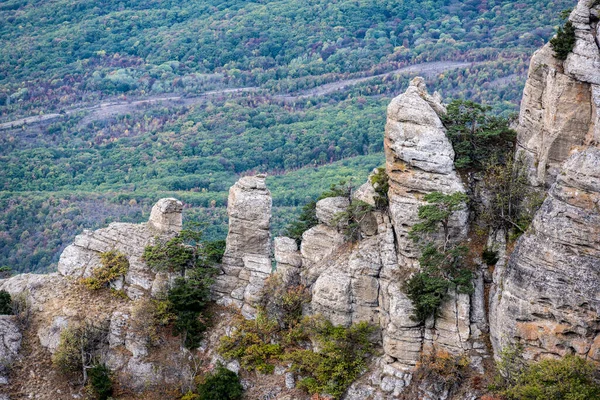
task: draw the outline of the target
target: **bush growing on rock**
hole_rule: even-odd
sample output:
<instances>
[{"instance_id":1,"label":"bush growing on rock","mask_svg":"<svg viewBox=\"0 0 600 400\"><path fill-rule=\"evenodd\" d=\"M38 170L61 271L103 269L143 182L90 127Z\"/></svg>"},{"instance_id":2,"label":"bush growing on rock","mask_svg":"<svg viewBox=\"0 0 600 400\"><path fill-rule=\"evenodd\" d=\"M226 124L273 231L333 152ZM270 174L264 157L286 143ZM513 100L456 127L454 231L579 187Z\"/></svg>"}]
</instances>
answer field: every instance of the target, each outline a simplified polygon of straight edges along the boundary
<instances>
[{"instance_id":1,"label":"bush growing on rock","mask_svg":"<svg viewBox=\"0 0 600 400\"><path fill-rule=\"evenodd\" d=\"M11 296L8 292L4 290L0 290L0 314L4 315L11 314L12 314L12 301Z\"/></svg>"},{"instance_id":2,"label":"bush growing on rock","mask_svg":"<svg viewBox=\"0 0 600 400\"><path fill-rule=\"evenodd\" d=\"M561 359L548 359L523 366L515 375L513 384L506 384L506 388L500 391L501 395L508 400L584 400L600 398L600 382L597 375L597 368L589 361L574 355L567 355Z\"/></svg>"},{"instance_id":3,"label":"bush growing on rock","mask_svg":"<svg viewBox=\"0 0 600 400\"><path fill-rule=\"evenodd\" d=\"M204 382L198 385L198 395L197 400L238 400L242 398L243 388L240 382L238 375L222 366L218 366L214 372L207 377Z\"/></svg>"},{"instance_id":4,"label":"bush growing on rock","mask_svg":"<svg viewBox=\"0 0 600 400\"><path fill-rule=\"evenodd\" d=\"M109 369L103 364L97 364L89 369L89 382L88 386L90 391L95 395L96 399L101 400L107 400L113 393L113 385Z\"/></svg>"},{"instance_id":5,"label":"bush growing on rock","mask_svg":"<svg viewBox=\"0 0 600 400\"><path fill-rule=\"evenodd\" d=\"M506 156L513 151L517 133L509 127L510 120L492 115L490 106L486 106L467 100L454 100L447 105L447 112L442 118L449 138L456 154L455 165L457 169L471 169L480 170L492 159L502 162Z\"/></svg>"},{"instance_id":6,"label":"bush growing on rock","mask_svg":"<svg viewBox=\"0 0 600 400\"><path fill-rule=\"evenodd\" d=\"M572 51L575 45L576 39L575 32L575 28L571 21L567 21L562 27L559 27L555 37L550 40L550 44L554 52L555 57L560 60L566 60L568 56Z\"/></svg>"},{"instance_id":7,"label":"bush growing on rock","mask_svg":"<svg viewBox=\"0 0 600 400\"><path fill-rule=\"evenodd\" d=\"M485 167L483 174L483 187L488 201L476 206L479 216L479 223L486 231L490 229L494 231L501 230L508 232L510 237L515 239L521 234L525 232L531 222L536 211L542 203L543 197L533 192L528 183L524 159L508 156L503 164L492 161Z\"/></svg>"},{"instance_id":8,"label":"bush growing on rock","mask_svg":"<svg viewBox=\"0 0 600 400\"><path fill-rule=\"evenodd\" d=\"M97 290L107 287L109 283L123 276L127 273L129 266L129 262L126 256L119 252L112 250L101 254L101 267L94 269L90 277L81 279L81 283L85 285L88 289Z\"/></svg>"},{"instance_id":9,"label":"bush growing on rock","mask_svg":"<svg viewBox=\"0 0 600 400\"><path fill-rule=\"evenodd\" d=\"M327 393L336 399L340 398L352 382L362 373L373 350L373 346L369 339L376 328L365 322L346 327L336 326L321 316L305 317L296 324L285 329L281 328L276 320L270 318L261 310L255 320L246 320L240 315L232 334L222 338L219 353L228 359L239 359L242 367L248 370L255 370L262 373L273 373L276 364L291 363L290 370L304 377L299 383L300 387L312 394L319 393Z\"/></svg>"},{"instance_id":10,"label":"bush growing on rock","mask_svg":"<svg viewBox=\"0 0 600 400\"><path fill-rule=\"evenodd\" d=\"M191 228L182 230L176 237L165 242L160 242L146 247L143 256L145 262L155 270L161 271L180 272L182 276L177 278L172 288L168 291L165 301L159 304L163 320L173 320L173 327L176 334L182 334L184 343L187 348L194 348L199 346L203 334L207 327L207 318L203 314L210 300L210 290L216 270L214 264L221 262L224 250L224 241L212 242L202 242L202 231L194 226Z\"/></svg>"},{"instance_id":11,"label":"bush growing on rock","mask_svg":"<svg viewBox=\"0 0 600 400\"><path fill-rule=\"evenodd\" d=\"M376 194L374 199L375 201L375 208L379 210L386 210L389 205L389 199L388 195L389 187L389 178L386 171L385 167L378 167L375 171L369 178L371 184L375 190Z\"/></svg>"},{"instance_id":12,"label":"bush growing on rock","mask_svg":"<svg viewBox=\"0 0 600 400\"><path fill-rule=\"evenodd\" d=\"M21 329L26 329L29 325L30 320L32 311L31 308L31 303L29 299L29 291L24 291L12 297L11 306L11 311L13 315L15 315Z\"/></svg>"},{"instance_id":13,"label":"bush growing on rock","mask_svg":"<svg viewBox=\"0 0 600 400\"><path fill-rule=\"evenodd\" d=\"M414 225L409 234L412 239L419 244L428 235L439 235L440 227L442 231L442 244L437 244L431 241L426 242L422 247L421 255L419 259L421 270L414 274L404 285L404 291L413 304L414 312L411 318L417 322L424 323L427 318L436 315L449 290L455 290L459 293L469 293L473 291L472 282L472 272L464 267L465 259L468 253L468 248L461 245L450 245L450 220L453 214L463 208L468 197L463 193L455 193L448 195L437 192L433 192L426 195L423 199L429 203L418 208L418 215L423 221Z\"/></svg>"},{"instance_id":14,"label":"bush growing on rock","mask_svg":"<svg viewBox=\"0 0 600 400\"><path fill-rule=\"evenodd\" d=\"M310 301L310 296L305 286L300 284L287 286L279 274L273 274L268 278L262 291L260 305L270 319L276 320L281 328L286 328L294 325L301 321L303 305Z\"/></svg>"},{"instance_id":15,"label":"bush growing on rock","mask_svg":"<svg viewBox=\"0 0 600 400\"><path fill-rule=\"evenodd\" d=\"M448 388L461 383L465 377L466 371L469 365L469 360L465 355L460 356L454 355L443 349L432 349L430 352L423 354L422 358L418 364L415 374L419 381L430 380L441 382Z\"/></svg>"},{"instance_id":16,"label":"bush growing on rock","mask_svg":"<svg viewBox=\"0 0 600 400\"><path fill-rule=\"evenodd\" d=\"M88 380L88 371L99 363L101 357L108 345L108 322L96 323L86 321L80 324L68 327L61 332L59 345L52 357L53 364L62 372L67 375L82 374L81 382L85 385Z\"/></svg>"},{"instance_id":17,"label":"bush growing on rock","mask_svg":"<svg viewBox=\"0 0 600 400\"><path fill-rule=\"evenodd\" d=\"M326 319L316 317L308 320L308 333L318 351L303 349L296 350L283 356L284 360L291 362L291 370L304 378L299 381L298 386L306 390L311 394L326 393L330 395L335 399L340 399L351 384L365 369L367 365L366 361L373 351L373 346L369 339L375 328L364 321L349 327L335 326Z\"/></svg>"}]
</instances>

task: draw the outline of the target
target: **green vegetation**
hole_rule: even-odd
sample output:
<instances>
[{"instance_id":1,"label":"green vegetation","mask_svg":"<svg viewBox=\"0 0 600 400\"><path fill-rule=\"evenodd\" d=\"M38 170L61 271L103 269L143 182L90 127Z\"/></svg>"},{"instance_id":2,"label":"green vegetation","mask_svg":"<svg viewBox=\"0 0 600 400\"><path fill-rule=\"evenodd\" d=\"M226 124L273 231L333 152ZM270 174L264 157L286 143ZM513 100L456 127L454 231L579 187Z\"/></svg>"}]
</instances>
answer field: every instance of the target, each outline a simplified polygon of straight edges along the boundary
<instances>
[{"instance_id":1,"label":"green vegetation","mask_svg":"<svg viewBox=\"0 0 600 400\"><path fill-rule=\"evenodd\" d=\"M447 113L443 118L443 122L447 129L447 133L456 154L455 159L455 166L460 169L471 169L480 170L492 160L501 162L513 151L516 138L516 132L509 128L510 121L506 118L496 116L492 114L492 108L471 101L459 100L453 100L447 107Z\"/></svg>"},{"instance_id":2,"label":"green vegetation","mask_svg":"<svg viewBox=\"0 0 600 400\"><path fill-rule=\"evenodd\" d=\"M126 256L123 254L114 250L109 251L101 254L101 266L92 271L92 276L81 279L81 283L91 290L98 290L107 287L111 282L124 276L127 272L129 268L129 262Z\"/></svg>"},{"instance_id":3,"label":"green vegetation","mask_svg":"<svg viewBox=\"0 0 600 400\"><path fill-rule=\"evenodd\" d=\"M482 258L486 265L490 266L494 266L498 261L499 260L497 251L496 251L486 248L482 251Z\"/></svg>"},{"instance_id":4,"label":"green vegetation","mask_svg":"<svg viewBox=\"0 0 600 400\"><path fill-rule=\"evenodd\" d=\"M356 241L361 239L360 227L365 218L373 211L373 206L361 200L350 199L350 203L346 210L336 214L333 220L336 224L341 224L343 232L347 240Z\"/></svg>"},{"instance_id":5,"label":"green vegetation","mask_svg":"<svg viewBox=\"0 0 600 400\"><path fill-rule=\"evenodd\" d=\"M0 44L5 51L0 54L0 119L7 121L18 117L62 112L101 102L126 101L167 93L185 96L181 105L173 103L127 109L123 114L97 117L85 111L68 112L46 124L3 130L0 140L0 265L10 265L17 272L54 270L60 253L83 228L94 229L113 221L143 222L156 199L173 195L187 203L186 218L207 221L206 237L212 240L223 239L226 233L224 205L228 190L241 172L268 171L268 185L274 196L274 229L276 234L300 213L300 207L336 181L354 176L363 183L363 174L382 163L382 139L386 107L390 99L405 89L412 74L380 76L328 95L282 101L275 93L287 95L342 79L375 74L426 61L465 60L484 62L426 77L428 85L448 98L455 97L486 103L504 115L517 109L530 54L550 37L560 9L573 5L566 0L552 2L495 0L484 3L411 0L400 2L342 0L334 3L282 0L266 3L233 0L162 2L104 1L101 6L59 0L54 2L12 0L0 6ZM196 102L189 99L207 90L256 85L258 90L237 99L235 94L216 96Z\"/></svg>"},{"instance_id":6,"label":"green vegetation","mask_svg":"<svg viewBox=\"0 0 600 400\"><path fill-rule=\"evenodd\" d=\"M0 290L0 315L9 315L13 313L11 295L5 290Z\"/></svg>"},{"instance_id":7,"label":"green vegetation","mask_svg":"<svg viewBox=\"0 0 600 400\"><path fill-rule=\"evenodd\" d=\"M450 195L447 195L440 192L433 192L425 195L423 198L428 204L418 207L418 217L423 221L418 223L413 226L409 235L413 240L418 241L421 239L421 235L437 233L441 225L443 232L442 243L444 252L447 248L450 240L450 219L453 214L465 208L468 199L467 195L461 192L457 192Z\"/></svg>"},{"instance_id":8,"label":"green vegetation","mask_svg":"<svg viewBox=\"0 0 600 400\"><path fill-rule=\"evenodd\" d=\"M197 400L238 400L242 398L243 388L240 382L238 375L222 366L218 366L214 372L207 377L206 377L204 382L198 385L197 389L198 393Z\"/></svg>"},{"instance_id":9,"label":"green vegetation","mask_svg":"<svg viewBox=\"0 0 600 400\"><path fill-rule=\"evenodd\" d=\"M172 321L175 334L182 334L184 345L189 349L198 347L203 333L207 327L207 316L203 314L210 300L210 290L216 270L213 266L222 259L224 248L224 242L202 242L203 233L197 224L183 230L172 239L147 246L144 250L143 259L150 267L158 271L179 272L182 276L177 278L162 302L145 306L139 312L153 315L152 320L156 323L163 321L167 323Z\"/></svg>"},{"instance_id":10,"label":"green vegetation","mask_svg":"<svg viewBox=\"0 0 600 400\"><path fill-rule=\"evenodd\" d=\"M575 28L571 21L566 21L562 27L559 27L555 37L553 37L550 41L551 46L554 52L556 58L560 60L566 60L568 56L572 51L575 45L576 39L575 32Z\"/></svg>"},{"instance_id":11,"label":"green vegetation","mask_svg":"<svg viewBox=\"0 0 600 400\"><path fill-rule=\"evenodd\" d=\"M369 178L371 184L375 190L375 208L379 210L386 210L389 205L389 199L388 195L389 187L389 178L386 172L385 167L378 167L373 174Z\"/></svg>"},{"instance_id":12,"label":"green vegetation","mask_svg":"<svg viewBox=\"0 0 600 400\"><path fill-rule=\"evenodd\" d=\"M472 272L464 266L468 250L466 246L450 244L450 221L453 214L465 207L465 203L468 199L464 193L454 193L450 195L446 195L439 192L433 192L426 195L423 199L429 203L418 208L418 215L423 221L414 225L409 234L416 243L422 242L429 235L439 235L440 226L442 230L441 244L437 244L433 241L427 241L422 250L419 260L421 270L412 275L404 284L404 290L414 307L414 312L410 319L423 323L430 317L436 315L449 290L454 290L458 293L472 293Z\"/></svg>"},{"instance_id":13,"label":"green vegetation","mask_svg":"<svg viewBox=\"0 0 600 400\"><path fill-rule=\"evenodd\" d=\"M250 371L255 370L262 373L272 373L275 367L274 363L284 354L284 349L280 343L282 340L280 337L281 331L277 320L269 318L265 312L261 311L254 320L247 320L243 316L239 316L235 324L236 330L229 336L224 336L221 340L221 344L218 352L228 359L239 359L241 366Z\"/></svg>"},{"instance_id":14,"label":"green vegetation","mask_svg":"<svg viewBox=\"0 0 600 400\"><path fill-rule=\"evenodd\" d=\"M103 364L98 364L90 368L88 372L89 376L89 387L91 391L95 396L97 400L108 400L113 393L113 385L109 369Z\"/></svg>"},{"instance_id":15,"label":"green vegetation","mask_svg":"<svg viewBox=\"0 0 600 400\"><path fill-rule=\"evenodd\" d=\"M526 167L522 158L516 159L512 156L507 156L504 163L490 162L485 168L483 176L483 182L489 201L483 204L477 204L475 208L478 214L478 224L486 231L490 229L494 231L501 229L509 233L509 238L513 240L526 231L532 221L534 214L543 202L543 197L532 190L528 183Z\"/></svg>"},{"instance_id":16,"label":"green vegetation","mask_svg":"<svg viewBox=\"0 0 600 400\"><path fill-rule=\"evenodd\" d=\"M340 399L350 385L365 369L367 365L366 361L373 351L373 347L368 337L374 332L375 328L364 321L346 328L341 326L335 326L328 320L316 318L312 320L309 329L309 334L318 351L299 349L285 355L284 360L292 362L291 370L305 377L298 382L298 386L307 390L310 394L321 393L327 393L335 399Z\"/></svg>"},{"instance_id":17,"label":"green vegetation","mask_svg":"<svg viewBox=\"0 0 600 400\"><path fill-rule=\"evenodd\" d=\"M52 363L63 373L69 375L76 375L81 374L80 382L84 385L88 383L89 371L98 365L101 357L107 349L108 345L108 322L94 323L89 321L85 321L78 325L71 325L62 331L59 344L55 352L52 356ZM96 383L100 383L102 377L98 374ZM102 372L99 368L96 372ZM103 384L99 386L107 386Z\"/></svg>"},{"instance_id":18,"label":"green vegetation","mask_svg":"<svg viewBox=\"0 0 600 400\"><path fill-rule=\"evenodd\" d=\"M527 364L521 357L521 347L512 345L502 350L500 360L497 364L498 372L493 390L508 400L583 400L600 398L600 381L597 375L597 366L591 362L575 355L567 355L559 359L545 359Z\"/></svg>"},{"instance_id":19,"label":"green vegetation","mask_svg":"<svg viewBox=\"0 0 600 400\"><path fill-rule=\"evenodd\" d=\"M303 305L310 302L310 296L305 286L301 284L285 284L279 273L270 275L263 288L263 293L260 303L261 307L269 317L277 322L280 328L288 328L299 322L302 317L302 311Z\"/></svg>"},{"instance_id":20,"label":"green vegetation","mask_svg":"<svg viewBox=\"0 0 600 400\"><path fill-rule=\"evenodd\" d=\"M272 373L276 365L291 365L289 369L304 377L297 385L310 393L326 393L338 400L348 387L366 368L366 362L373 350L373 346L369 339L375 328L367 323L358 323L347 328L333 326L331 322L320 316L302 317L302 305L309 301L308 293L303 285L284 285L276 275L270 278L262 293L262 305L255 320L247 320L239 315L235 323L236 328L230 335L222 338L219 353L229 359L234 358L239 360L242 367L248 370L255 370L262 373Z\"/></svg>"},{"instance_id":21,"label":"green vegetation","mask_svg":"<svg viewBox=\"0 0 600 400\"><path fill-rule=\"evenodd\" d=\"M172 289L169 290L167 298L169 305L169 311L175 315L174 328L175 333L184 335L184 344L188 349L197 348L200 344L203 332L207 329L207 316L203 314L210 300L210 289L213 279L214 271L206 268L199 268L189 272L187 277L177 279Z\"/></svg>"}]
</instances>

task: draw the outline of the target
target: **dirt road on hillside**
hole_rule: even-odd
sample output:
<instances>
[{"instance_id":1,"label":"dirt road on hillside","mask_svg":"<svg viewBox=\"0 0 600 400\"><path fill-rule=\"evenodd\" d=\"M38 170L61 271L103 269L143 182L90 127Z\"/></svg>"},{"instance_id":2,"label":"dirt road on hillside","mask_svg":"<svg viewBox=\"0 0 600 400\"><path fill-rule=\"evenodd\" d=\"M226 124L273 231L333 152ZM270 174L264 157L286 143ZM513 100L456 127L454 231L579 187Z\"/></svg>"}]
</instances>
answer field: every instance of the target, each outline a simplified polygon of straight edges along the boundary
<instances>
[{"instance_id":1,"label":"dirt road on hillside","mask_svg":"<svg viewBox=\"0 0 600 400\"><path fill-rule=\"evenodd\" d=\"M230 88L206 92L194 97L184 97L180 95L153 96L146 98L127 100L117 100L99 103L95 105L71 109L59 114L55 113L23 118L8 122L0 123L0 130L12 129L27 125L47 122L84 111L88 113L80 123L85 124L95 121L129 113L154 105L160 105L164 107L187 106L201 104L216 97L228 94L239 95L246 93L259 92L261 88L255 87L245 87L241 88ZM412 65L385 73L363 77L347 79L325 84L311 89L292 94L273 95L272 98L288 102L326 95L369 80L399 74L416 74L424 76L431 76L450 70L481 64L483 62L462 62L440 61Z\"/></svg>"}]
</instances>

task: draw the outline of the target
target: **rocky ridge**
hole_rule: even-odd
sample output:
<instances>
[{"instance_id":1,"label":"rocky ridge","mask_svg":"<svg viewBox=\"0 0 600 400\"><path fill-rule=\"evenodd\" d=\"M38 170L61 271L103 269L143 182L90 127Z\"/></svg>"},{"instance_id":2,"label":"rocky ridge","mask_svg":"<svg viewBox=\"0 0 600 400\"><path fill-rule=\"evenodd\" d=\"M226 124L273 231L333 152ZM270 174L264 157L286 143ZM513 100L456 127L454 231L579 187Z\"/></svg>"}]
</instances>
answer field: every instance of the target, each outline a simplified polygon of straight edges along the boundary
<instances>
[{"instance_id":1,"label":"rocky ridge","mask_svg":"<svg viewBox=\"0 0 600 400\"><path fill-rule=\"evenodd\" d=\"M576 38L575 47L564 62L556 59L549 43L535 53L531 60L520 109L519 122L517 127L519 153L523 154L529 167L530 182L535 186L548 187L554 182L560 170L560 166L569 156L571 149L576 146L588 146L600 143L600 52L597 39L599 5L593 0L580 0L568 19L574 24Z\"/></svg>"},{"instance_id":2,"label":"rocky ridge","mask_svg":"<svg viewBox=\"0 0 600 400\"><path fill-rule=\"evenodd\" d=\"M535 216L530 228L518 241L512 254L501 261L494 272L494 282L490 296L490 317L491 339L496 355L505 346L517 343L524 345L524 354L531 359L563 356L571 353L597 361L600 341L599 297L597 284L600 272L599 235L598 231L600 158L599 139L600 121L598 112L600 81L600 49L597 38L599 7L596 1L580 0L568 18L575 28L575 47L563 63L555 57L549 44L533 55L522 102L518 130L519 151L524 154L529 166L529 180L532 186L549 187L545 201Z\"/></svg>"}]
</instances>

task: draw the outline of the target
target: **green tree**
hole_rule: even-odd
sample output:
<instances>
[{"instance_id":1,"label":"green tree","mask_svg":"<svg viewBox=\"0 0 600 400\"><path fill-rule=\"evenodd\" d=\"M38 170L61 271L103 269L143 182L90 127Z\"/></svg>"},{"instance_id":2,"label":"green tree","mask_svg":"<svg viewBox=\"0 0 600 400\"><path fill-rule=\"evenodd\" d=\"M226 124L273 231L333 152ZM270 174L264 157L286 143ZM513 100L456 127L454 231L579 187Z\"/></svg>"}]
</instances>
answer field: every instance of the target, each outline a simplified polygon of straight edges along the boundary
<instances>
[{"instance_id":1,"label":"green tree","mask_svg":"<svg viewBox=\"0 0 600 400\"><path fill-rule=\"evenodd\" d=\"M502 162L506 155L512 152L516 138L516 132L509 127L509 120L492 114L491 107L482 105L468 100L453 100L447 107L447 112L442 119L456 154L455 161L456 167L460 169L470 169L481 170L489 159L493 159Z\"/></svg>"},{"instance_id":2,"label":"green tree","mask_svg":"<svg viewBox=\"0 0 600 400\"><path fill-rule=\"evenodd\" d=\"M514 383L500 393L508 400L587 400L600 398L600 382L597 377L597 368L589 361L574 355L567 355L561 359L547 359L525 366L514 380Z\"/></svg>"},{"instance_id":3,"label":"green tree","mask_svg":"<svg viewBox=\"0 0 600 400\"><path fill-rule=\"evenodd\" d=\"M466 194L461 192L457 192L447 195L440 192L433 192L424 196L424 199L428 204L418 207L418 216L422 221L413 226L409 234L412 239L416 241L420 240L420 235L427 233L434 233L438 231L441 224L443 232L443 251L447 249L450 239L450 218L456 212L464 208L468 198Z\"/></svg>"},{"instance_id":4,"label":"green tree","mask_svg":"<svg viewBox=\"0 0 600 400\"><path fill-rule=\"evenodd\" d=\"M449 290L454 289L458 293L472 293L472 272L463 266L469 249L463 245L450 245L450 221L453 214L465 207L465 203L468 199L464 193L458 192L448 195L438 192L432 192L423 197L429 203L419 207L418 216L422 221L414 225L408 235L417 243L421 243L424 239L424 235L438 233L441 227L443 236L442 245L437 245L429 240L422 248L419 260L421 269L405 282L403 288L414 307L414 312L411 318L416 321L422 323L431 316L435 317Z\"/></svg>"},{"instance_id":5,"label":"green tree","mask_svg":"<svg viewBox=\"0 0 600 400\"><path fill-rule=\"evenodd\" d=\"M242 398L243 388L240 382L238 375L222 366L218 366L216 370L206 378L204 382L198 385L198 400L238 400Z\"/></svg>"},{"instance_id":6,"label":"green tree","mask_svg":"<svg viewBox=\"0 0 600 400\"><path fill-rule=\"evenodd\" d=\"M567 20L563 26L558 28L556 35L550 40L550 44L554 52L555 57L560 60L566 60L568 56L572 51L575 45L576 41L575 28L571 21ZM561 17L564 19L568 18L570 10L566 10L561 13Z\"/></svg>"}]
</instances>

